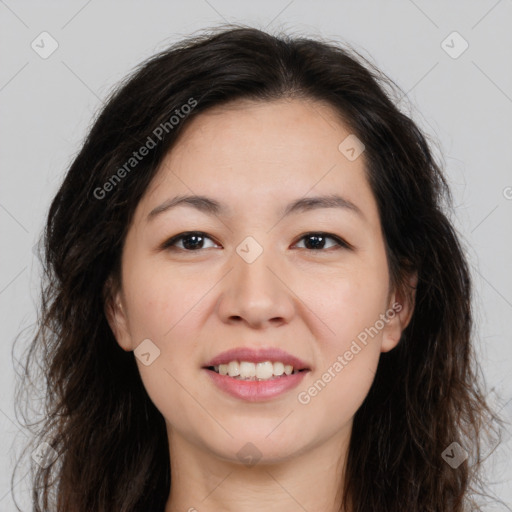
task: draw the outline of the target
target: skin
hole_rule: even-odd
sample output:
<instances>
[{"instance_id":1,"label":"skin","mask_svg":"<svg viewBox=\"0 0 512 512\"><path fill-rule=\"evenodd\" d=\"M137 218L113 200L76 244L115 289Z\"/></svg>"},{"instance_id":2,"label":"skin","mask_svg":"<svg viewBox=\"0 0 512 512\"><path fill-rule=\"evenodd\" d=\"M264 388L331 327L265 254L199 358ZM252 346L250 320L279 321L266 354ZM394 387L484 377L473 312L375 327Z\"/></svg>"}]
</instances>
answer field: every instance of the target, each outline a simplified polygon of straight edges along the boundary
<instances>
[{"instance_id":1,"label":"skin","mask_svg":"<svg viewBox=\"0 0 512 512\"><path fill-rule=\"evenodd\" d=\"M134 350L144 339L150 339L161 353L148 367L136 359L147 393L165 418L170 448L172 486L165 512L272 511L337 511L353 417L370 389L381 353L395 348L412 314L412 302L390 287L385 247L376 203L366 177L364 154L350 162L337 148L350 133L330 107L315 101L293 99L268 102L240 101L202 113L188 124L139 203L123 248L121 280L105 310L119 345L126 351ZM305 361L311 369L298 387L265 402L248 402L226 395L213 384L202 367L221 351L239 347L278 347ZM308 404L298 402L298 393L306 391L343 355L361 332L370 327L398 301L402 308L357 354ZM361 216L347 208L322 208L282 217L281 210L291 201L307 196L330 194L334 191L358 206ZM183 194L207 195L228 206L226 215L210 215L188 206L178 206L147 220L148 213L170 198ZM174 248L163 248L164 241L186 231L201 231L210 236L187 252L181 239ZM252 264L241 258L235 248L249 235L264 249ZM332 238L317 250L305 233L329 232L348 242L353 248L338 247ZM245 465L236 453L250 441L262 456L254 466Z\"/></svg>"}]
</instances>

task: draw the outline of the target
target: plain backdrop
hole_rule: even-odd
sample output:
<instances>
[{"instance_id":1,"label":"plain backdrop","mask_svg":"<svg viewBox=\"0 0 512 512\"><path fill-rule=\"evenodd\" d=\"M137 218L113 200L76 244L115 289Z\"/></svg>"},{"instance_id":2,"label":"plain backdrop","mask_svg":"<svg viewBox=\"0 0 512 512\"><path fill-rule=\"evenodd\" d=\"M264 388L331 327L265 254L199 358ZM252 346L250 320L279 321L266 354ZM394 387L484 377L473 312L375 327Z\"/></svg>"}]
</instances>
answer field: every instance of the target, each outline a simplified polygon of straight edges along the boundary
<instances>
[{"instance_id":1,"label":"plain backdrop","mask_svg":"<svg viewBox=\"0 0 512 512\"><path fill-rule=\"evenodd\" d=\"M512 0L450 1L403 0L389 1L280 0L240 1L229 0L151 1L26 1L0 0L0 243L0 306L1 310L0 405L0 511L15 510L9 490L13 463L27 435L14 416L14 391L15 375L11 353L15 336L35 321L41 268L32 250L42 230L48 206L94 117L112 87L140 62L169 44L199 30L231 21L269 30L324 37L353 45L391 77L408 95L401 104L439 146L454 196L454 221L468 253L475 284L476 346L489 389L493 389L493 400L505 416L512 419L512 270L512 171ZM512 507L512 441L508 432L488 463L488 473L497 484L491 489ZM27 511L32 509L23 471L15 482L17 495ZM489 506L488 510L505 510L505 506Z\"/></svg>"}]
</instances>

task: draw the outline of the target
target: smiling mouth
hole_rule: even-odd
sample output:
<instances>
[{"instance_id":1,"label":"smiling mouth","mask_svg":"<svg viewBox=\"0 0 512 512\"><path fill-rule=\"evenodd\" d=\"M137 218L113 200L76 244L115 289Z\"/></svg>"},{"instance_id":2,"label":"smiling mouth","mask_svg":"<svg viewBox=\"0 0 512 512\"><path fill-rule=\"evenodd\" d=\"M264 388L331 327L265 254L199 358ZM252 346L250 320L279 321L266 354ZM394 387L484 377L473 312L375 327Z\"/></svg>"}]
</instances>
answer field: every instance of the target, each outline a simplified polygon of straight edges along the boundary
<instances>
[{"instance_id":1,"label":"smiling mouth","mask_svg":"<svg viewBox=\"0 0 512 512\"><path fill-rule=\"evenodd\" d=\"M247 381L264 381L280 379L309 370L305 368L297 369L291 365L287 365L278 361L274 362L268 361L264 361L256 363L245 361L230 361L229 363L205 367L208 370L224 376L230 377L236 380Z\"/></svg>"}]
</instances>

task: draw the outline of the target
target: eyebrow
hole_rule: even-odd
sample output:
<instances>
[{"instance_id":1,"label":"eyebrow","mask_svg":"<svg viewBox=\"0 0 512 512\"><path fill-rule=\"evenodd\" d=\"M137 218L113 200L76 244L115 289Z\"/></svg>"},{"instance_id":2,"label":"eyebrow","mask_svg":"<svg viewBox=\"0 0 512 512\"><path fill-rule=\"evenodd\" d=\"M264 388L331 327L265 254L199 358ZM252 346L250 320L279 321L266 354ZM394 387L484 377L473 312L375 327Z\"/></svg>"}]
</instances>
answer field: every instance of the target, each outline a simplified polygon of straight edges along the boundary
<instances>
[{"instance_id":1,"label":"eyebrow","mask_svg":"<svg viewBox=\"0 0 512 512\"><path fill-rule=\"evenodd\" d=\"M300 213L325 208L340 208L352 212L364 219L366 218L360 208L347 199L335 194L300 198L288 204L281 213L283 217L293 214ZM192 207L208 215L215 216L225 216L228 212L228 208L220 203L216 200L206 196L196 195L181 195L165 201L150 212L147 217L148 222L157 216L178 206L183 205Z\"/></svg>"}]
</instances>

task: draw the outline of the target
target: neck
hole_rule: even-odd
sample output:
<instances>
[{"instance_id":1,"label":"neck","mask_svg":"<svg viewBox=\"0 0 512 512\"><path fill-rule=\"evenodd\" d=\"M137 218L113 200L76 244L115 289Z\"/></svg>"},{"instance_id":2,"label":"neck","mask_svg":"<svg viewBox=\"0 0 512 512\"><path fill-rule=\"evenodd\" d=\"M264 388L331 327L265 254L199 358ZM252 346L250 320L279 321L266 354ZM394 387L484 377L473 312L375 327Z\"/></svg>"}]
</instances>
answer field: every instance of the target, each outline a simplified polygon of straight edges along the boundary
<instances>
[{"instance_id":1,"label":"neck","mask_svg":"<svg viewBox=\"0 0 512 512\"><path fill-rule=\"evenodd\" d=\"M261 460L251 466L223 459L205 448L192 444L175 432L169 437L171 465L171 490L164 512L252 512L260 510L268 512L296 512L301 509L310 512L341 512L342 488L350 430L338 434L320 445L304 451L300 454L278 462Z\"/></svg>"}]
</instances>

